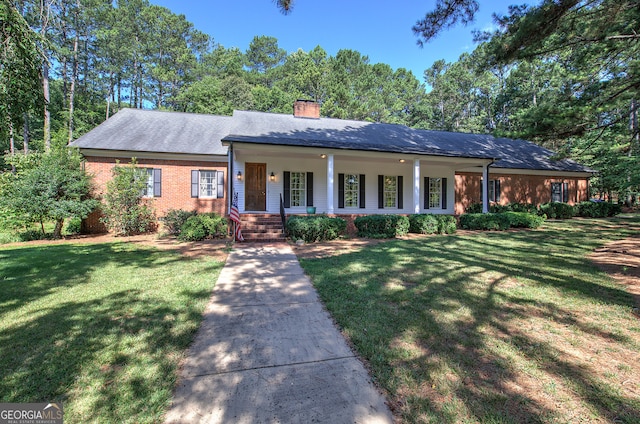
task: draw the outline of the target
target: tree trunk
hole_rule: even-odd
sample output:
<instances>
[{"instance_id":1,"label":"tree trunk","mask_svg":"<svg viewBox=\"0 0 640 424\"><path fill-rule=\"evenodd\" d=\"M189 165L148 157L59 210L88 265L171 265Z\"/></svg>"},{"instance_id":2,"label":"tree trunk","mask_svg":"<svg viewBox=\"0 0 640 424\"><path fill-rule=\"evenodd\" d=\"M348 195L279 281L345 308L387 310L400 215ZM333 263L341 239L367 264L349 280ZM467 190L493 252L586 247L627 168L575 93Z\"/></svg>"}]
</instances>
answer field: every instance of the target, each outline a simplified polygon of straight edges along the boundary
<instances>
[{"instance_id":1,"label":"tree trunk","mask_svg":"<svg viewBox=\"0 0 640 424\"><path fill-rule=\"evenodd\" d=\"M68 144L72 143L73 137L73 128L74 106L74 99L78 74L78 65L79 67L78 58L79 32L77 28L76 31L74 40L73 55L73 67L70 87L69 96L69 111L68 134L69 132L68 140ZM77 10L81 9L80 8L79 0L77 2ZM77 19L77 12L76 13L76 21Z\"/></svg>"},{"instance_id":2,"label":"tree trunk","mask_svg":"<svg viewBox=\"0 0 640 424\"><path fill-rule=\"evenodd\" d=\"M54 239L58 239L61 238L61 234L64 222L64 220L63 219L60 219L56 220L53 236Z\"/></svg>"},{"instance_id":3,"label":"tree trunk","mask_svg":"<svg viewBox=\"0 0 640 424\"><path fill-rule=\"evenodd\" d=\"M27 154L29 153L29 125L28 118L29 118L27 113L25 113L23 119L24 119L23 128L23 143L24 153Z\"/></svg>"},{"instance_id":4,"label":"tree trunk","mask_svg":"<svg viewBox=\"0 0 640 424\"><path fill-rule=\"evenodd\" d=\"M43 137L44 141L45 151L50 151L51 147L50 122L50 117L49 104L50 100L49 85L49 76L48 78L49 69L47 59L45 59L43 70L43 82L44 106L44 114L43 133Z\"/></svg>"},{"instance_id":5,"label":"tree trunk","mask_svg":"<svg viewBox=\"0 0 640 424\"><path fill-rule=\"evenodd\" d=\"M9 130L10 151L10 155L12 156L16 155L15 154L14 135L13 126L11 119L8 120ZM14 174L16 170L15 165L12 164L12 171Z\"/></svg>"}]
</instances>

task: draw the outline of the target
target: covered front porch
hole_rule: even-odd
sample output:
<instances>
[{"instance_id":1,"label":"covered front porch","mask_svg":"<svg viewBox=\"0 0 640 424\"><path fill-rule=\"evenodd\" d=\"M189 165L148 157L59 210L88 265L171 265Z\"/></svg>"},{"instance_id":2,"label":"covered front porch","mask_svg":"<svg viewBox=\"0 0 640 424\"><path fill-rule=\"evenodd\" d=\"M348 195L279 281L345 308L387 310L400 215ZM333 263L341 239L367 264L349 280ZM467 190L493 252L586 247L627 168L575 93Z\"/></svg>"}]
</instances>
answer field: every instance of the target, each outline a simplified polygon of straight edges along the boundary
<instances>
[{"instance_id":1,"label":"covered front porch","mask_svg":"<svg viewBox=\"0 0 640 424\"><path fill-rule=\"evenodd\" d=\"M323 213L331 215L408 214L420 213L455 214L455 175L457 171L476 172L484 174L483 181L488 181L489 166L494 160L487 158L406 154L385 152L286 146L236 142L230 142L229 147L229 192L238 194L238 208L241 213L256 213L279 214L282 206L286 214L307 214L307 207L315 207L315 213ZM489 205L487 184L482 184L483 210L488 211Z\"/></svg>"}]
</instances>

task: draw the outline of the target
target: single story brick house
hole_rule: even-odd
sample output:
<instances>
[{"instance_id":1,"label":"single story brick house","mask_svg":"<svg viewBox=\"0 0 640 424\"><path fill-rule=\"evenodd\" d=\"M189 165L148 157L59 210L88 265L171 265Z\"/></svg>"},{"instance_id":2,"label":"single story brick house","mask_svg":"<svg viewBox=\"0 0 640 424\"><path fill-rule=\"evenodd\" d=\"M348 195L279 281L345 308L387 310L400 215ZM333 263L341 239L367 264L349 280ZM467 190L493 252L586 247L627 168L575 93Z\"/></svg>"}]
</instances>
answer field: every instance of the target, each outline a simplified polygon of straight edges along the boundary
<instances>
[{"instance_id":1,"label":"single story brick house","mask_svg":"<svg viewBox=\"0 0 640 424\"><path fill-rule=\"evenodd\" d=\"M540 203L558 201L572 204L589 199L588 183L592 170L571 160L553 160L554 152L527 141L499 138L484 134L471 134L412 129L401 125L321 118L319 104L308 101L296 101L292 115L244 111L235 111L233 116L223 116L128 109L124 109L71 144L79 148L86 160L86 169L94 176L99 192L103 191L117 161L124 163L135 157L139 166L148 169L149 182L146 195L160 218L171 208L228 214L231 198L230 193L238 193L240 214L280 214L281 204L287 214L304 214L311 205L318 212L350 218L365 214L408 214L417 213L460 214L472 203L481 202L486 212L491 202L503 204L515 202ZM96 215L85 222L87 231L101 231Z\"/></svg>"}]
</instances>

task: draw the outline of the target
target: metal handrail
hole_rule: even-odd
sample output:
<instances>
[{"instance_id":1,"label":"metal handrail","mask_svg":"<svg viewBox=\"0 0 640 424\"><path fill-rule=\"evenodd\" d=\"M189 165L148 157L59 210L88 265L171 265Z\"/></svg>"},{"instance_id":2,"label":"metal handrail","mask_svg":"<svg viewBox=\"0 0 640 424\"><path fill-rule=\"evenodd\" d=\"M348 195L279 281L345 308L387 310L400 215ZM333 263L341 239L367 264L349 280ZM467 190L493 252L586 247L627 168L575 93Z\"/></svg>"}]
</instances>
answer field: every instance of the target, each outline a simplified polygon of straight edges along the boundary
<instances>
[{"instance_id":1,"label":"metal handrail","mask_svg":"<svg viewBox=\"0 0 640 424\"><path fill-rule=\"evenodd\" d=\"M282 194L280 194L280 213L282 225L282 228L283 234L286 234L286 216L284 204Z\"/></svg>"}]
</instances>

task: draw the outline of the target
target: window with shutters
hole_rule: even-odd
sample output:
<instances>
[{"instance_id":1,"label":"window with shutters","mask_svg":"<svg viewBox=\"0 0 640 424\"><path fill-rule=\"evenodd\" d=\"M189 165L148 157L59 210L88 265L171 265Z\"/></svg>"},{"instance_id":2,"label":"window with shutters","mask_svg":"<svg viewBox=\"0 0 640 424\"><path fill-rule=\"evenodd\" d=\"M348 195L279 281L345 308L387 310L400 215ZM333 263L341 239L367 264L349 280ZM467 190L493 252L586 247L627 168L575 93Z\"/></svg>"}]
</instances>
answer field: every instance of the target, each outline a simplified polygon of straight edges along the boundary
<instances>
[{"instance_id":1,"label":"window with shutters","mask_svg":"<svg viewBox=\"0 0 640 424\"><path fill-rule=\"evenodd\" d=\"M429 178L429 195L428 204L429 208L441 208L442 202L442 178Z\"/></svg>"},{"instance_id":2,"label":"window with shutters","mask_svg":"<svg viewBox=\"0 0 640 424\"><path fill-rule=\"evenodd\" d=\"M290 172L290 207L301 206L305 206L306 196L306 172Z\"/></svg>"},{"instance_id":3,"label":"window with shutters","mask_svg":"<svg viewBox=\"0 0 640 424\"><path fill-rule=\"evenodd\" d=\"M398 180L397 176L383 176L383 185L384 207L387 208L397 208L398 192Z\"/></svg>"},{"instance_id":4,"label":"window with shutters","mask_svg":"<svg viewBox=\"0 0 640 424\"><path fill-rule=\"evenodd\" d=\"M216 171L200 171L200 179L199 188L200 186L199 197L202 198L213 198L217 197L217 192Z\"/></svg>"},{"instance_id":5,"label":"window with shutters","mask_svg":"<svg viewBox=\"0 0 640 424\"><path fill-rule=\"evenodd\" d=\"M359 203L360 183L358 174L344 174L344 206L348 208L349 207L359 207Z\"/></svg>"},{"instance_id":6,"label":"window with shutters","mask_svg":"<svg viewBox=\"0 0 640 424\"><path fill-rule=\"evenodd\" d=\"M224 198L224 171L206 170L191 170L191 198Z\"/></svg>"},{"instance_id":7,"label":"window with shutters","mask_svg":"<svg viewBox=\"0 0 640 424\"><path fill-rule=\"evenodd\" d=\"M148 198L159 197L161 196L161 169L147 168L138 168L139 172L136 177L137 179L139 178L145 181L145 186L142 190L141 196Z\"/></svg>"}]
</instances>

